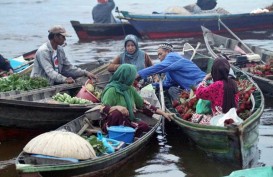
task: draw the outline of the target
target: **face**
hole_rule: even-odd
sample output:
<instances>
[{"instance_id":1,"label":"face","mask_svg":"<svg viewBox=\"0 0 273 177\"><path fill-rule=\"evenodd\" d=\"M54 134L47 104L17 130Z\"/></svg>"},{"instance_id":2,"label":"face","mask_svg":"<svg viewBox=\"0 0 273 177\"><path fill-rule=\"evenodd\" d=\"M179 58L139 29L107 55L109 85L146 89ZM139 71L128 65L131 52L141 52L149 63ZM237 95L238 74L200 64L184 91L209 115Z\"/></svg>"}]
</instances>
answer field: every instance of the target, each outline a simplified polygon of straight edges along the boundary
<instances>
[{"instance_id":1,"label":"face","mask_svg":"<svg viewBox=\"0 0 273 177\"><path fill-rule=\"evenodd\" d=\"M58 45L63 45L66 39L66 37L60 34L59 34L55 36L55 40Z\"/></svg>"},{"instance_id":2,"label":"face","mask_svg":"<svg viewBox=\"0 0 273 177\"><path fill-rule=\"evenodd\" d=\"M131 41L129 41L127 42L125 47L127 52L130 54L131 54L135 53L136 49L136 48L135 44Z\"/></svg>"},{"instance_id":3,"label":"face","mask_svg":"<svg viewBox=\"0 0 273 177\"><path fill-rule=\"evenodd\" d=\"M160 48L158 50L158 57L160 61L163 61L168 53L169 53L168 50L167 50Z\"/></svg>"}]
</instances>

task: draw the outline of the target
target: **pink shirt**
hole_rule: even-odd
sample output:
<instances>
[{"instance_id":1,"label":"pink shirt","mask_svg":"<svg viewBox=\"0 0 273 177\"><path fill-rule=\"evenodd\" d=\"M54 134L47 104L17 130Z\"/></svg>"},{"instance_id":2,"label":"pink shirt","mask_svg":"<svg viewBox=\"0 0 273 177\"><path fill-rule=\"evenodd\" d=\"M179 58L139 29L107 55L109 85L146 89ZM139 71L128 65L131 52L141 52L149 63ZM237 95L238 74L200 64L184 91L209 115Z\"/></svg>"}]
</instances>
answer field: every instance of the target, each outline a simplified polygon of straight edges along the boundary
<instances>
[{"instance_id":1,"label":"pink shirt","mask_svg":"<svg viewBox=\"0 0 273 177\"><path fill-rule=\"evenodd\" d=\"M218 107L222 110L223 99L224 91L224 82L222 81L217 81L207 86L206 87L204 82L201 82L197 89L195 93L197 98L199 99L200 98L206 100L210 100L211 102L211 106L213 114L214 115L215 115L219 112L216 111L216 107ZM236 106L238 104L238 100L239 100L238 94L236 94L235 97Z\"/></svg>"}]
</instances>

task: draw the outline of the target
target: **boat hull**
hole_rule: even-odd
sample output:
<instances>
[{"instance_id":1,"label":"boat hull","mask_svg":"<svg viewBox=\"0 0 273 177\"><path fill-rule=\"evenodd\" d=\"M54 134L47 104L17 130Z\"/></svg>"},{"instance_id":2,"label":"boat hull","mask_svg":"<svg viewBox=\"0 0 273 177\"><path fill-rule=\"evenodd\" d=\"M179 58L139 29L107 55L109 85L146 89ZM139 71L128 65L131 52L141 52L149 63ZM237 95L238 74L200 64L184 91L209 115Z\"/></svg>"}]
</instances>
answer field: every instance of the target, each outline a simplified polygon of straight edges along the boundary
<instances>
[{"instance_id":1,"label":"boat hull","mask_svg":"<svg viewBox=\"0 0 273 177\"><path fill-rule=\"evenodd\" d=\"M78 82L74 84L62 84L39 89L36 89L31 91L27 91L7 93L0 94L0 110L2 114L0 116L0 141L20 138L29 135L35 134L37 132L44 132L49 130L53 130L81 115L86 111L92 108L98 104L86 104L82 105L64 104L56 104L56 102L52 102L52 96L60 92L66 93L70 95L74 96L81 90L82 86L85 82L78 79ZM106 83L109 79L110 75L106 69L108 65L106 64L101 66L93 64L97 68L91 71L95 74L101 74L98 76L101 81Z\"/></svg>"},{"instance_id":2,"label":"boat hull","mask_svg":"<svg viewBox=\"0 0 273 177\"><path fill-rule=\"evenodd\" d=\"M186 16L172 15L156 14L152 15L138 14L131 14L125 11L122 11L124 18L128 20L135 28L141 34L142 38L148 39L169 38L177 38L198 36L202 36L201 25L205 26L210 29L214 32L219 33L227 33L226 29L221 27L219 23L218 24L218 19L221 19L231 30L236 31L242 31L259 30L272 29L273 25L273 12L269 13L259 14L242 14L220 15L198 15Z\"/></svg>"},{"instance_id":3,"label":"boat hull","mask_svg":"<svg viewBox=\"0 0 273 177\"><path fill-rule=\"evenodd\" d=\"M113 39L122 39L128 34L133 34L139 37L140 37L140 35L137 31L131 24L127 23L107 24L83 24L78 21L71 21L72 26L74 29L80 41L85 42L100 40Z\"/></svg>"},{"instance_id":4,"label":"boat hull","mask_svg":"<svg viewBox=\"0 0 273 177\"><path fill-rule=\"evenodd\" d=\"M74 163L58 164L57 162L51 161L51 163L45 162L45 160L38 161L37 159L34 161L32 156L23 152L17 157L16 162L16 168L21 177L33 177L38 176L49 177L56 176L60 177L75 176L84 176L88 177L95 176L100 176L108 174L115 169L119 167L126 162L145 147L145 146L151 139L153 135L157 129L160 125L161 120L161 116L157 115L153 115L153 117L147 116L141 113L137 113L137 117L146 122L151 128L148 132L144 134L144 135L125 147L120 149L113 153L97 157L93 159L83 160L78 161L80 162ZM97 119L99 113L93 112L89 112L79 117L57 129L58 130L64 131L64 130L76 133L82 129L84 122L86 118L90 121L93 119ZM159 105L159 100L155 101L157 106ZM155 93L153 97L155 99Z\"/></svg>"}]
</instances>

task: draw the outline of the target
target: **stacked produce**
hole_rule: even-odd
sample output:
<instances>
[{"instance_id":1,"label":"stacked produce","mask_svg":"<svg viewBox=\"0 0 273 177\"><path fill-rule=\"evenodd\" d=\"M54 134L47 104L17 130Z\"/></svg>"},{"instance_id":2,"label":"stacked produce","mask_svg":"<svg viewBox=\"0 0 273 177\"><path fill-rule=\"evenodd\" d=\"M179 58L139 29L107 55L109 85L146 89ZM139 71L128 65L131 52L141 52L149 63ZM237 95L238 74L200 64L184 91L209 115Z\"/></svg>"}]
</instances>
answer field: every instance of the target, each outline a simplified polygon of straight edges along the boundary
<instances>
[{"instance_id":1,"label":"stacked produce","mask_svg":"<svg viewBox=\"0 0 273 177\"><path fill-rule=\"evenodd\" d=\"M66 93L62 94L58 93L52 97L54 100L60 102L70 104L85 104L92 103L91 101L84 99L83 99L76 97L72 97Z\"/></svg>"},{"instance_id":2,"label":"stacked produce","mask_svg":"<svg viewBox=\"0 0 273 177\"><path fill-rule=\"evenodd\" d=\"M237 114L240 118L244 120L251 115L252 104L251 99L251 95L256 89L256 88L250 81L246 80L238 80L237 83L238 88L239 92L239 101L237 110Z\"/></svg>"},{"instance_id":3,"label":"stacked produce","mask_svg":"<svg viewBox=\"0 0 273 177\"><path fill-rule=\"evenodd\" d=\"M248 68L248 72L252 73L259 76L264 77L268 76L273 75L273 67L271 65L267 64L263 65L258 65L251 67Z\"/></svg>"},{"instance_id":4,"label":"stacked produce","mask_svg":"<svg viewBox=\"0 0 273 177\"><path fill-rule=\"evenodd\" d=\"M180 115L180 117L184 119L185 120L190 120L190 119L195 112L196 108L196 105L198 100L195 95L194 92L194 90L190 90L189 92L185 90L183 90L180 95L179 101L175 100L172 102L173 106L177 111Z\"/></svg>"},{"instance_id":5,"label":"stacked produce","mask_svg":"<svg viewBox=\"0 0 273 177\"><path fill-rule=\"evenodd\" d=\"M92 84L91 83L87 83L85 86L86 89L90 92L99 100L101 96L102 90L96 87Z\"/></svg>"},{"instance_id":6,"label":"stacked produce","mask_svg":"<svg viewBox=\"0 0 273 177\"><path fill-rule=\"evenodd\" d=\"M250 81L241 79L237 81L236 80L239 92L238 94L239 96L239 101L237 110L237 114L240 118L244 120L251 115L252 104L251 99L251 95L255 90L256 88ZM196 105L198 101L194 93L194 89L189 91L183 90L180 95L179 100L173 100L172 105L176 110L179 114L182 119L186 120L191 121L192 116L196 111Z\"/></svg>"},{"instance_id":7,"label":"stacked produce","mask_svg":"<svg viewBox=\"0 0 273 177\"><path fill-rule=\"evenodd\" d=\"M22 91L26 91L34 89L36 89L49 86L48 80L40 77L31 78L27 75L23 75L13 74L12 75L6 78L2 78L0 81L0 92L4 92L13 90Z\"/></svg>"}]
</instances>

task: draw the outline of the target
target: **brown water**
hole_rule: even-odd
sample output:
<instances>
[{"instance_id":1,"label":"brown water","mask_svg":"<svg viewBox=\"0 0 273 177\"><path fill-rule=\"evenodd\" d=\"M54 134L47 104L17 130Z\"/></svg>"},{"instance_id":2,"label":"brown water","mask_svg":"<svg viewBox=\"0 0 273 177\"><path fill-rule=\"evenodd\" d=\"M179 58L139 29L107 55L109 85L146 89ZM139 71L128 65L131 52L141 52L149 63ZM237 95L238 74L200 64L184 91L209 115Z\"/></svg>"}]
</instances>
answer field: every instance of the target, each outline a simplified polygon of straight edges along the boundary
<instances>
[{"instance_id":1,"label":"brown water","mask_svg":"<svg viewBox=\"0 0 273 177\"><path fill-rule=\"evenodd\" d=\"M11 57L19 55L24 52L32 50L40 46L47 38L47 31L49 27L55 24L62 24L73 36L67 39L68 46L65 48L68 57L72 63L77 64L84 63L94 60L110 60L121 52L123 44L121 40L115 41L109 40L97 42L83 43L79 43L77 37L68 21L73 20L78 20L82 22L87 22L91 21L90 13L95 1L83 1L71 0L67 1L41 0L0 0L0 15L3 17L0 22L0 53L7 57ZM154 137L148 145L136 156L126 164L108 176L117 177L122 176L127 177L131 177L135 176L140 177L180 176L195 177L218 177L229 174L234 168L230 165L211 160L204 154L186 140L180 130L175 127L166 130L167 135L166 140L162 141L160 134ZM266 98L265 110L261 118L259 142L258 146L260 151L259 165L264 165L273 166L272 154L273 152L273 102L271 98ZM30 139L5 142L0 143L0 177L16 177L17 175L13 164L15 158ZM149 13L153 11L162 11L168 6L180 5L183 6L194 2L189 0L182 1L174 0L169 0L167 5L165 1L151 0L147 1L143 0L133 1L115 0L116 3L120 10L125 10ZM247 3L243 0L218 0L218 5L225 8L231 12L248 12L259 7L264 7L272 3L272 1L266 0L248 0ZM176 39L150 40L140 41L140 47L151 55L153 59L156 59L156 50L159 43L168 41L174 45L176 51L181 52L182 46L185 42L189 42L195 46L198 41L203 42L203 38L188 38L186 39ZM238 36L244 39L248 42L269 49L273 50L273 32L269 31L255 32L247 36L243 33Z\"/></svg>"}]
</instances>

